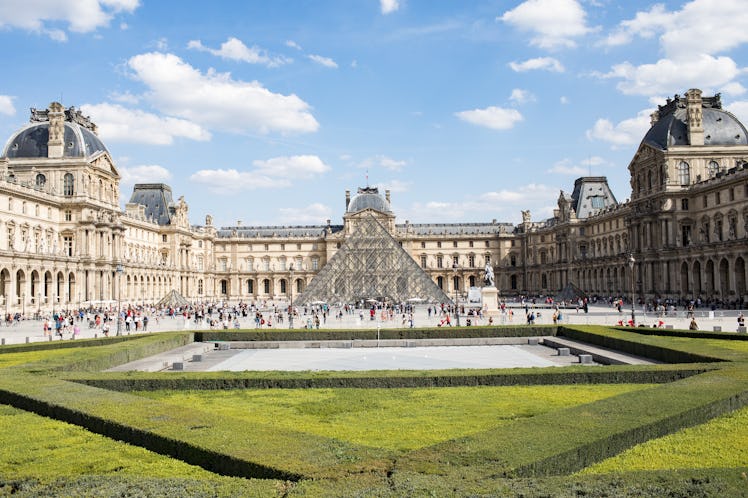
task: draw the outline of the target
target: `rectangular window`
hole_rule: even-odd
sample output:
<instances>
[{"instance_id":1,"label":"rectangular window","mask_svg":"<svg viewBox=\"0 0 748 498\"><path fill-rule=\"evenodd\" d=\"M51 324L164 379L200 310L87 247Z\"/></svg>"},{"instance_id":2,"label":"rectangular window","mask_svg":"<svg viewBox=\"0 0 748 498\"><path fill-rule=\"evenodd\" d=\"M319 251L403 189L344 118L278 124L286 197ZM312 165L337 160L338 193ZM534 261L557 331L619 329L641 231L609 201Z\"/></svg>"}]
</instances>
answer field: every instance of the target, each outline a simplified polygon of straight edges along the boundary
<instances>
[{"instance_id":1,"label":"rectangular window","mask_svg":"<svg viewBox=\"0 0 748 498\"><path fill-rule=\"evenodd\" d=\"M441 241L437 241L437 248L441 248L442 246L442 245Z\"/></svg>"},{"instance_id":2,"label":"rectangular window","mask_svg":"<svg viewBox=\"0 0 748 498\"><path fill-rule=\"evenodd\" d=\"M71 236L65 236L64 235L63 240L64 251L67 256L73 256L73 237Z\"/></svg>"},{"instance_id":3,"label":"rectangular window","mask_svg":"<svg viewBox=\"0 0 748 498\"><path fill-rule=\"evenodd\" d=\"M716 205L720 205L721 203L721 193L719 192L715 192L715 203Z\"/></svg>"},{"instance_id":4,"label":"rectangular window","mask_svg":"<svg viewBox=\"0 0 748 498\"><path fill-rule=\"evenodd\" d=\"M269 244L264 244L264 250L267 251L269 250Z\"/></svg>"},{"instance_id":5,"label":"rectangular window","mask_svg":"<svg viewBox=\"0 0 748 498\"><path fill-rule=\"evenodd\" d=\"M458 247L458 243L457 241L453 241L453 247L456 248Z\"/></svg>"},{"instance_id":6,"label":"rectangular window","mask_svg":"<svg viewBox=\"0 0 748 498\"><path fill-rule=\"evenodd\" d=\"M490 254L486 254L485 257L485 262L487 265L491 263L491 256Z\"/></svg>"},{"instance_id":7,"label":"rectangular window","mask_svg":"<svg viewBox=\"0 0 748 498\"><path fill-rule=\"evenodd\" d=\"M469 255L468 258L468 266L471 268L475 268L475 256L473 255Z\"/></svg>"},{"instance_id":8,"label":"rectangular window","mask_svg":"<svg viewBox=\"0 0 748 498\"><path fill-rule=\"evenodd\" d=\"M487 239L485 242L485 246L486 248L490 247L490 243Z\"/></svg>"},{"instance_id":9,"label":"rectangular window","mask_svg":"<svg viewBox=\"0 0 748 498\"><path fill-rule=\"evenodd\" d=\"M227 260L223 258L219 260L219 270L222 271L226 271L227 269Z\"/></svg>"},{"instance_id":10,"label":"rectangular window","mask_svg":"<svg viewBox=\"0 0 748 498\"><path fill-rule=\"evenodd\" d=\"M312 269L313 271L317 271L319 267L319 261L317 258L313 258L315 259L312 259Z\"/></svg>"},{"instance_id":11,"label":"rectangular window","mask_svg":"<svg viewBox=\"0 0 748 498\"><path fill-rule=\"evenodd\" d=\"M419 244L421 244L421 248L425 248L426 247L426 243L423 241Z\"/></svg>"},{"instance_id":12,"label":"rectangular window","mask_svg":"<svg viewBox=\"0 0 748 498\"><path fill-rule=\"evenodd\" d=\"M422 268L426 268L427 262L427 257L424 255L423 254L420 258Z\"/></svg>"},{"instance_id":13,"label":"rectangular window","mask_svg":"<svg viewBox=\"0 0 748 498\"><path fill-rule=\"evenodd\" d=\"M682 246L685 247L689 246L691 242L691 226L689 225L683 225L682 228Z\"/></svg>"},{"instance_id":14,"label":"rectangular window","mask_svg":"<svg viewBox=\"0 0 748 498\"><path fill-rule=\"evenodd\" d=\"M579 234L580 236L584 236L585 234L585 227L580 227L579 230Z\"/></svg>"},{"instance_id":15,"label":"rectangular window","mask_svg":"<svg viewBox=\"0 0 748 498\"><path fill-rule=\"evenodd\" d=\"M72 221L72 211L70 210L65 210L64 215L65 221Z\"/></svg>"},{"instance_id":16,"label":"rectangular window","mask_svg":"<svg viewBox=\"0 0 748 498\"><path fill-rule=\"evenodd\" d=\"M280 250L283 251L285 250L285 245L286 244L282 243L280 245Z\"/></svg>"},{"instance_id":17,"label":"rectangular window","mask_svg":"<svg viewBox=\"0 0 748 498\"><path fill-rule=\"evenodd\" d=\"M167 234L162 234L162 242L166 242L168 241L168 237Z\"/></svg>"},{"instance_id":18,"label":"rectangular window","mask_svg":"<svg viewBox=\"0 0 748 498\"><path fill-rule=\"evenodd\" d=\"M730 188L729 191L729 199L731 202L735 200L735 193L734 188Z\"/></svg>"},{"instance_id":19,"label":"rectangular window","mask_svg":"<svg viewBox=\"0 0 748 498\"><path fill-rule=\"evenodd\" d=\"M297 250L301 250L302 248L302 247L301 243L297 243Z\"/></svg>"},{"instance_id":20,"label":"rectangular window","mask_svg":"<svg viewBox=\"0 0 748 498\"><path fill-rule=\"evenodd\" d=\"M452 259L452 267L454 268L459 266L459 256L453 256Z\"/></svg>"},{"instance_id":21,"label":"rectangular window","mask_svg":"<svg viewBox=\"0 0 748 498\"><path fill-rule=\"evenodd\" d=\"M439 255L438 257L437 255L437 268L443 268L443 256Z\"/></svg>"},{"instance_id":22,"label":"rectangular window","mask_svg":"<svg viewBox=\"0 0 748 498\"><path fill-rule=\"evenodd\" d=\"M197 269L201 271L203 270L204 265L202 256L198 256L197 261Z\"/></svg>"},{"instance_id":23,"label":"rectangular window","mask_svg":"<svg viewBox=\"0 0 748 498\"><path fill-rule=\"evenodd\" d=\"M690 210L689 209L689 199L685 198L681 199L681 210L686 211Z\"/></svg>"},{"instance_id":24,"label":"rectangular window","mask_svg":"<svg viewBox=\"0 0 748 498\"><path fill-rule=\"evenodd\" d=\"M708 199L707 195L704 195L703 198L703 206L704 208L708 207Z\"/></svg>"},{"instance_id":25,"label":"rectangular window","mask_svg":"<svg viewBox=\"0 0 748 498\"><path fill-rule=\"evenodd\" d=\"M472 248L474 247L474 243L473 241L469 241L469 247Z\"/></svg>"}]
</instances>

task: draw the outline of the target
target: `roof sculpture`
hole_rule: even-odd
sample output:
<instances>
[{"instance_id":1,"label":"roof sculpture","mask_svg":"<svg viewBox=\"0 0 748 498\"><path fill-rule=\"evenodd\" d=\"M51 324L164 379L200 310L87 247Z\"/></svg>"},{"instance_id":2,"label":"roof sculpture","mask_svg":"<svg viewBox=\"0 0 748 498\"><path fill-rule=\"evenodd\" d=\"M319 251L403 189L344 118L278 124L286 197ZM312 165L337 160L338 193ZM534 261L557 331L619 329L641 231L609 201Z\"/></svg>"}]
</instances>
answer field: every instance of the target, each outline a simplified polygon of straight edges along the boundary
<instances>
[{"instance_id":1,"label":"roof sculpture","mask_svg":"<svg viewBox=\"0 0 748 498\"><path fill-rule=\"evenodd\" d=\"M449 298L398 243L373 215L365 215L359 221L354 232L348 237L340 248L295 300L296 304L302 305L316 302L337 303L355 303L369 300L384 301L398 303L415 300L419 302L452 302Z\"/></svg>"}]
</instances>

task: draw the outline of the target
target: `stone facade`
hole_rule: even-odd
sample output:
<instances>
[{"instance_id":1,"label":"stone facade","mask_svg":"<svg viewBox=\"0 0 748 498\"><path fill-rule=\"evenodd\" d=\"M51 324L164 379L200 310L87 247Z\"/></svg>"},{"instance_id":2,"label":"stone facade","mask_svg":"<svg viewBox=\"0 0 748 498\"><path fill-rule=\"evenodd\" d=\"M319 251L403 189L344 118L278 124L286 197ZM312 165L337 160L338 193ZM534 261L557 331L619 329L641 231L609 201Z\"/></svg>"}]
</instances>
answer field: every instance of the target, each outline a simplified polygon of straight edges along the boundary
<instances>
[{"instance_id":1,"label":"stone facade","mask_svg":"<svg viewBox=\"0 0 748 498\"><path fill-rule=\"evenodd\" d=\"M174 288L190 300L264 301L298 295L342 245L360 217L374 214L433 281L450 296L482 285L485 265L492 265L501 297L520 295L555 295L570 283L593 295L628 296L633 285L638 298L714 299L743 306L748 300L745 262L748 246L748 140L744 126L721 107L719 96L703 98L699 90L690 90L685 97L675 96L653 114L652 125L629 165L632 191L630 200L619 204L602 176L578 178L570 195L561 191L553 218L534 222L527 211L519 225L501 222L438 224L397 223L390 206L390 193L366 187L353 196L346 192L343 225L326 224L314 226L215 227L209 214L203 226L189 225L187 203L183 198L173 201L170 188L162 184L137 184L124 211L119 208L120 176L105 146L96 137L96 126L74 109L53 102L47 110L32 110L31 122L11 137L0 158L0 311L26 313L92 304L154 303ZM628 261L634 256L633 277Z\"/></svg>"}]
</instances>

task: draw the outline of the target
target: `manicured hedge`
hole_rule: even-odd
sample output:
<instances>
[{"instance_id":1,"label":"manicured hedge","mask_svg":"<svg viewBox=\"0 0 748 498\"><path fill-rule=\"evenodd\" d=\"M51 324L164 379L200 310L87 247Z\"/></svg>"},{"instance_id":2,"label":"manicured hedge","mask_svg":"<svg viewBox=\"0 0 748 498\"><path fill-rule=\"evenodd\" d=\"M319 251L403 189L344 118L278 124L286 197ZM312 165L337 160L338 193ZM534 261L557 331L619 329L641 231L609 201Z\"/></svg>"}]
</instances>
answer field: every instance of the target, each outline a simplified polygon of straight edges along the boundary
<instances>
[{"instance_id":1,"label":"manicured hedge","mask_svg":"<svg viewBox=\"0 0 748 498\"><path fill-rule=\"evenodd\" d=\"M631 329L608 329L601 326L560 326L558 335L575 340L611 349L668 363L683 363L714 362L725 361L716 351L714 355L676 349L666 341L646 340L644 336L630 333Z\"/></svg>"},{"instance_id":2,"label":"manicured hedge","mask_svg":"<svg viewBox=\"0 0 748 498\"><path fill-rule=\"evenodd\" d=\"M195 331L195 340L199 342L224 341L303 341L352 340L423 339L466 338L514 337L528 337L551 336L556 335L557 326L551 325L536 325L532 326L449 327L380 329L378 335L376 330L368 329L354 329L332 330L328 329L314 330L305 329L283 330L217 330Z\"/></svg>"},{"instance_id":3,"label":"manicured hedge","mask_svg":"<svg viewBox=\"0 0 748 498\"><path fill-rule=\"evenodd\" d=\"M672 382L711 370L716 367L707 364L696 364L675 367L668 365L648 366L564 367L545 369L467 370L435 372L409 371L367 372L354 376L339 372L323 373L298 373L293 376L258 374L250 372L228 373L177 373L159 374L134 372L70 376L67 379L96 387L117 391L194 390L251 389L353 388L416 388L466 386L555 385L580 384L657 383Z\"/></svg>"}]
</instances>

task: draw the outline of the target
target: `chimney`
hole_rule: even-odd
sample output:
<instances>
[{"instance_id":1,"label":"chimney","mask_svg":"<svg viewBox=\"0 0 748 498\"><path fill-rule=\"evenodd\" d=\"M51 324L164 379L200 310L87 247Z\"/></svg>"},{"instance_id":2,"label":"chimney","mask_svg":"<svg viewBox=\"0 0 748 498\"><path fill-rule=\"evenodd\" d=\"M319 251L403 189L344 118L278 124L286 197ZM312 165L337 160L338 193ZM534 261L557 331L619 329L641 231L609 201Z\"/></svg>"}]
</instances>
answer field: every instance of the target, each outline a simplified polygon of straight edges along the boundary
<instances>
[{"instance_id":1,"label":"chimney","mask_svg":"<svg viewBox=\"0 0 748 498\"><path fill-rule=\"evenodd\" d=\"M52 102L48 108L49 130L49 137L47 146L48 150L48 158L63 158L64 132L64 127L65 115L63 106L57 102Z\"/></svg>"},{"instance_id":2,"label":"chimney","mask_svg":"<svg viewBox=\"0 0 748 498\"><path fill-rule=\"evenodd\" d=\"M345 193L345 208L346 212L347 212L350 202L351 197L350 194L350 190L346 190Z\"/></svg>"},{"instance_id":3,"label":"chimney","mask_svg":"<svg viewBox=\"0 0 748 498\"><path fill-rule=\"evenodd\" d=\"M702 120L702 92L698 89L691 89L686 93L687 101L687 121L689 137L689 142L691 146L704 146L704 132Z\"/></svg>"}]
</instances>

